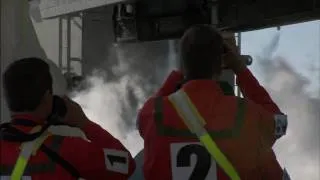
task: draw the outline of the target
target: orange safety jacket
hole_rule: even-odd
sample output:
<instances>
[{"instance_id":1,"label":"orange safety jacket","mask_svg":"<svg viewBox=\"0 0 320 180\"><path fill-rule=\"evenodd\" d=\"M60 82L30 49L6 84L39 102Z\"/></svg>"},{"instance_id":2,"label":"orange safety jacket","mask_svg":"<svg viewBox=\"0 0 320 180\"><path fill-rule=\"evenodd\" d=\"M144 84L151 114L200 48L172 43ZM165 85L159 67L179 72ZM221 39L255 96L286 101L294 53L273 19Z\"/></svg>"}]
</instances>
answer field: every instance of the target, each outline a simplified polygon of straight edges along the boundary
<instances>
[{"instance_id":1,"label":"orange safety jacket","mask_svg":"<svg viewBox=\"0 0 320 180\"><path fill-rule=\"evenodd\" d=\"M225 95L218 84L211 80L198 80L190 81L184 84L181 89L187 94L193 104L206 122L205 127L217 145L234 167L242 180L257 180L261 179L280 180L283 178L283 172L278 162L272 149L274 143L281 130L286 129L286 124L281 124L281 118L286 118L279 109L262 86L261 86L248 69L238 75L237 82L241 89L245 99L229 95ZM177 84L184 78L180 72L172 72L160 90L144 104L138 115L138 124L141 136L144 138L144 175L146 180L160 180L164 179L168 180L183 179L214 179L221 180L230 179L226 174L212 159L206 150L199 142L198 138L186 126L168 97L176 91ZM192 158L193 153L197 158Z\"/></svg>"}]
</instances>

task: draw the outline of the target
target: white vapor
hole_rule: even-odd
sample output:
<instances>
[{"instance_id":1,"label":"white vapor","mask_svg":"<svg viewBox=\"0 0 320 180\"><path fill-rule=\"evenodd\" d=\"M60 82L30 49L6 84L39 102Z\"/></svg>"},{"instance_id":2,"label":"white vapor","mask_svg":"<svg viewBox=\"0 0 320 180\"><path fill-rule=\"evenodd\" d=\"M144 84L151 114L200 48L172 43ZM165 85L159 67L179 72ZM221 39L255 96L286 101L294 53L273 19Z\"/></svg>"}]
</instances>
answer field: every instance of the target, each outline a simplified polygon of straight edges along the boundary
<instances>
[{"instance_id":1,"label":"white vapor","mask_svg":"<svg viewBox=\"0 0 320 180\"><path fill-rule=\"evenodd\" d=\"M320 161L319 152L320 147L319 138L319 130L320 124L319 119L319 112L315 109L319 107L320 99L312 99L309 95L304 92L304 86L307 81L289 67L287 61L278 57L274 59L278 61L278 62L276 71L272 80L266 85L277 103L288 116L289 124L287 135L276 144L275 149L279 159L283 166L286 166L292 175L292 179L301 179L316 180L320 179L319 172L320 166L319 159Z\"/></svg>"},{"instance_id":2,"label":"white vapor","mask_svg":"<svg viewBox=\"0 0 320 180\"><path fill-rule=\"evenodd\" d=\"M87 77L88 88L79 92L74 92L73 99L81 105L90 119L98 123L126 146L134 157L143 147L143 141L136 128L137 111L142 104L159 86L164 77L168 71L168 67L172 66L168 60L175 57L168 57L168 41L143 44L125 45L121 45L110 47L110 52L115 54L110 55L115 59L107 58L102 64L100 68L95 70L91 75Z\"/></svg>"},{"instance_id":3,"label":"white vapor","mask_svg":"<svg viewBox=\"0 0 320 180\"><path fill-rule=\"evenodd\" d=\"M135 129L128 129L125 122L123 120L121 114L122 105L121 102L125 101L126 95L125 90L129 84L127 76L123 77L117 82L106 83L103 76L91 76L88 80L91 87L88 90L80 92L74 96L74 100L78 102L83 108L88 117L92 120L96 122L118 139L128 148L133 155L137 154L141 150L143 145L140 137L138 133Z\"/></svg>"},{"instance_id":4,"label":"white vapor","mask_svg":"<svg viewBox=\"0 0 320 180\"><path fill-rule=\"evenodd\" d=\"M288 115L288 122L289 124L286 136L279 140L274 147L278 159L283 167L287 169L293 180L298 180L302 179L311 180L320 180L320 143L319 139L320 135L320 112L319 114L320 97L316 98L312 98L310 94L307 93L307 86L310 81L301 75L290 65L290 61L285 59L280 56L274 56L273 54L277 48L279 43L280 34L277 34L270 44L270 46L264 50L263 56L256 59L262 73L263 80L263 84L271 95L282 111Z\"/></svg>"}]
</instances>

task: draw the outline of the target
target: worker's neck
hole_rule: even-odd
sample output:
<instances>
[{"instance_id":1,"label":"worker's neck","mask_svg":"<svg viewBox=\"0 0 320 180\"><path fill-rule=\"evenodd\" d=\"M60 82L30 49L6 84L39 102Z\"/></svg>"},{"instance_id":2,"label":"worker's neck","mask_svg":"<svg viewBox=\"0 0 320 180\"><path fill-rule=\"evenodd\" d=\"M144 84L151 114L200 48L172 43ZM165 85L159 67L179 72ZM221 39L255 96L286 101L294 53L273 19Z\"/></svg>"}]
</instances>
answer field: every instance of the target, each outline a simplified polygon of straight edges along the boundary
<instances>
[{"instance_id":1,"label":"worker's neck","mask_svg":"<svg viewBox=\"0 0 320 180\"><path fill-rule=\"evenodd\" d=\"M186 76L186 81L197 80L207 80L218 81L219 80L219 76L215 76L203 77L198 77L190 76Z\"/></svg>"}]
</instances>

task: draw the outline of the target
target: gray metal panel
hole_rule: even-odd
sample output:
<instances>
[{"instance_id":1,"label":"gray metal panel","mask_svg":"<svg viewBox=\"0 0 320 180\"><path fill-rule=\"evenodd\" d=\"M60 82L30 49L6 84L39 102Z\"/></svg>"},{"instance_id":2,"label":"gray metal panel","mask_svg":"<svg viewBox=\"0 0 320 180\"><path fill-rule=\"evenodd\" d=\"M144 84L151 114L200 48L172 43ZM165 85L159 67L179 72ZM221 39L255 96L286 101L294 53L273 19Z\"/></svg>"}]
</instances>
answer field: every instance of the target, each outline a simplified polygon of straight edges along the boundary
<instances>
[{"instance_id":1,"label":"gray metal panel","mask_svg":"<svg viewBox=\"0 0 320 180\"><path fill-rule=\"evenodd\" d=\"M2 74L5 69L6 66L12 61L13 55L13 50L18 40L17 31L16 33L17 16L19 16L18 12L15 13L14 10L17 8L14 6L17 6L18 0L11 0L7 1L1 1L1 80L2 78ZM9 115L7 107L5 103L4 98L3 91L1 91L1 122L5 122L9 119ZM1 90L3 88L1 83Z\"/></svg>"},{"instance_id":2,"label":"gray metal panel","mask_svg":"<svg viewBox=\"0 0 320 180\"><path fill-rule=\"evenodd\" d=\"M125 79L129 80L124 90L126 95L126 100L119 98L119 100L122 106L121 115L124 120L125 126L131 128L136 125L134 119L135 119L138 106L145 99L138 96L133 92L137 89L147 97L148 97L157 90L168 74L174 67L176 63L171 63L174 59L169 62L168 47L168 41L163 41L133 44L119 44L118 46L114 46L114 40L112 22L111 16L113 8L110 6L99 8L88 11L83 14L83 44L82 48L83 66L83 76L90 75L95 69L99 70L105 75L104 80L111 83L119 83ZM102 77L100 73L98 77Z\"/></svg>"},{"instance_id":3,"label":"gray metal panel","mask_svg":"<svg viewBox=\"0 0 320 180\"><path fill-rule=\"evenodd\" d=\"M48 59L44 50L40 45L34 28L29 14L29 5L27 0L5 0L1 2L1 78L4 69L11 63L15 60L26 57L32 57L36 56L42 58L48 62L50 67L51 72L53 75L54 87L54 91L57 94L64 94L66 87L66 83L64 78L60 71L53 62ZM2 92L1 97L1 120L6 122L10 118L8 109L4 101L3 94Z\"/></svg>"},{"instance_id":4,"label":"gray metal panel","mask_svg":"<svg viewBox=\"0 0 320 180\"><path fill-rule=\"evenodd\" d=\"M112 19L113 7L109 5L109 7L98 8L83 13L82 40L83 44L82 49L82 54L83 60L82 67L83 67L82 71L84 75L91 74L92 70L100 66L105 61L108 59L115 59L114 55L111 54L110 48L113 46L114 38L112 23Z\"/></svg>"},{"instance_id":5,"label":"gray metal panel","mask_svg":"<svg viewBox=\"0 0 320 180\"><path fill-rule=\"evenodd\" d=\"M125 1L127 0L74 0L70 1L62 0L42 0L39 7L40 7L40 11L43 18L50 18L63 15L81 11L93 8L101 7L102 6L109 5Z\"/></svg>"}]
</instances>

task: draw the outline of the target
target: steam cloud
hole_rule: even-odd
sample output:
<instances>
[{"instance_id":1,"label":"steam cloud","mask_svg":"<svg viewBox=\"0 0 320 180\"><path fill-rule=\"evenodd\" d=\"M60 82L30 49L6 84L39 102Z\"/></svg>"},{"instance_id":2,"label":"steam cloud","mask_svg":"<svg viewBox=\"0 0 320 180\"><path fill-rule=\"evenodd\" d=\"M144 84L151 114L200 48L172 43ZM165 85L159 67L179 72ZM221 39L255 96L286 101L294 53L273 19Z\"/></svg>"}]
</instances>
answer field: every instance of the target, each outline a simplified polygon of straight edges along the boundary
<instances>
[{"instance_id":1,"label":"steam cloud","mask_svg":"<svg viewBox=\"0 0 320 180\"><path fill-rule=\"evenodd\" d=\"M96 121L116 137L120 139L129 150L135 155L143 146L143 142L135 128L136 112L139 107L151 93L155 91L167 74L177 64L172 64L175 58L172 46L168 49L168 42L160 42L157 44L146 44L122 47L113 47L112 49L115 53L116 60L112 62L110 61L103 67L107 68L98 70L91 75L88 79L90 87L83 91L75 93L74 99L84 107L85 111L92 120ZM320 116L319 112L320 102L320 98L313 98L305 91L309 81L303 77L291 67L287 60L281 57L273 55L278 46L281 34L277 34L261 55L256 58L255 62L258 63L263 76L262 83L268 90L275 101L280 107L289 117L289 124L287 135L278 141L274 148L278 158L282 165L288 169L291 178L295 180L303 179L314 180L320 179L319 168L320 170L320 155L319 157L320 145L319 141L320 133Z\"/></svg>"},{"instance_id":2,"label":"steam cloud","mask_svg":"<svg viewBox=\"0 0 320 180\"><path fill-rule=\"evenodd\" d=\"M320 154L320 143L319 139L320 135L320 115L319 111L320 103L320 97L316 98L312 98L311 95L306 92L307 86L310 82L289 65L289 61L280 56L275 56L274 53L278 46L279 46L280 34L277 34L265 49L263 55L257 58L256 61L259 65L263 79L263 84L284 113L288 115L289 126L287 131L287 135L285 136L277 142L274 148L278 159L283 166L287 168L292 179L297 180L301 179L316 180L320 179Z\"/></svg>"},{"instance_id":3,"label":"steam cloud","mask_svg":"<svg viewBox=\"0 0 320 180\"><path fill-rule=\"evenodd\" d=\"M142 103L159 87L167 72L171 65L169 59L173 58L168 56L168 47L169 41L161 41L158 42L138 44L122 45L115 46L110 48L110 56L102 66L104 68L95 70L92 75L88 77L87 82L90 87L85 90L74 93L74 99L81 104L85 111L92 120L97 122L114 136L121 140L124 145L131 151L132 155L137 154L143 147L143 142L136 128L136 122L137 112Z\"/></svg>"}]
</instances>

